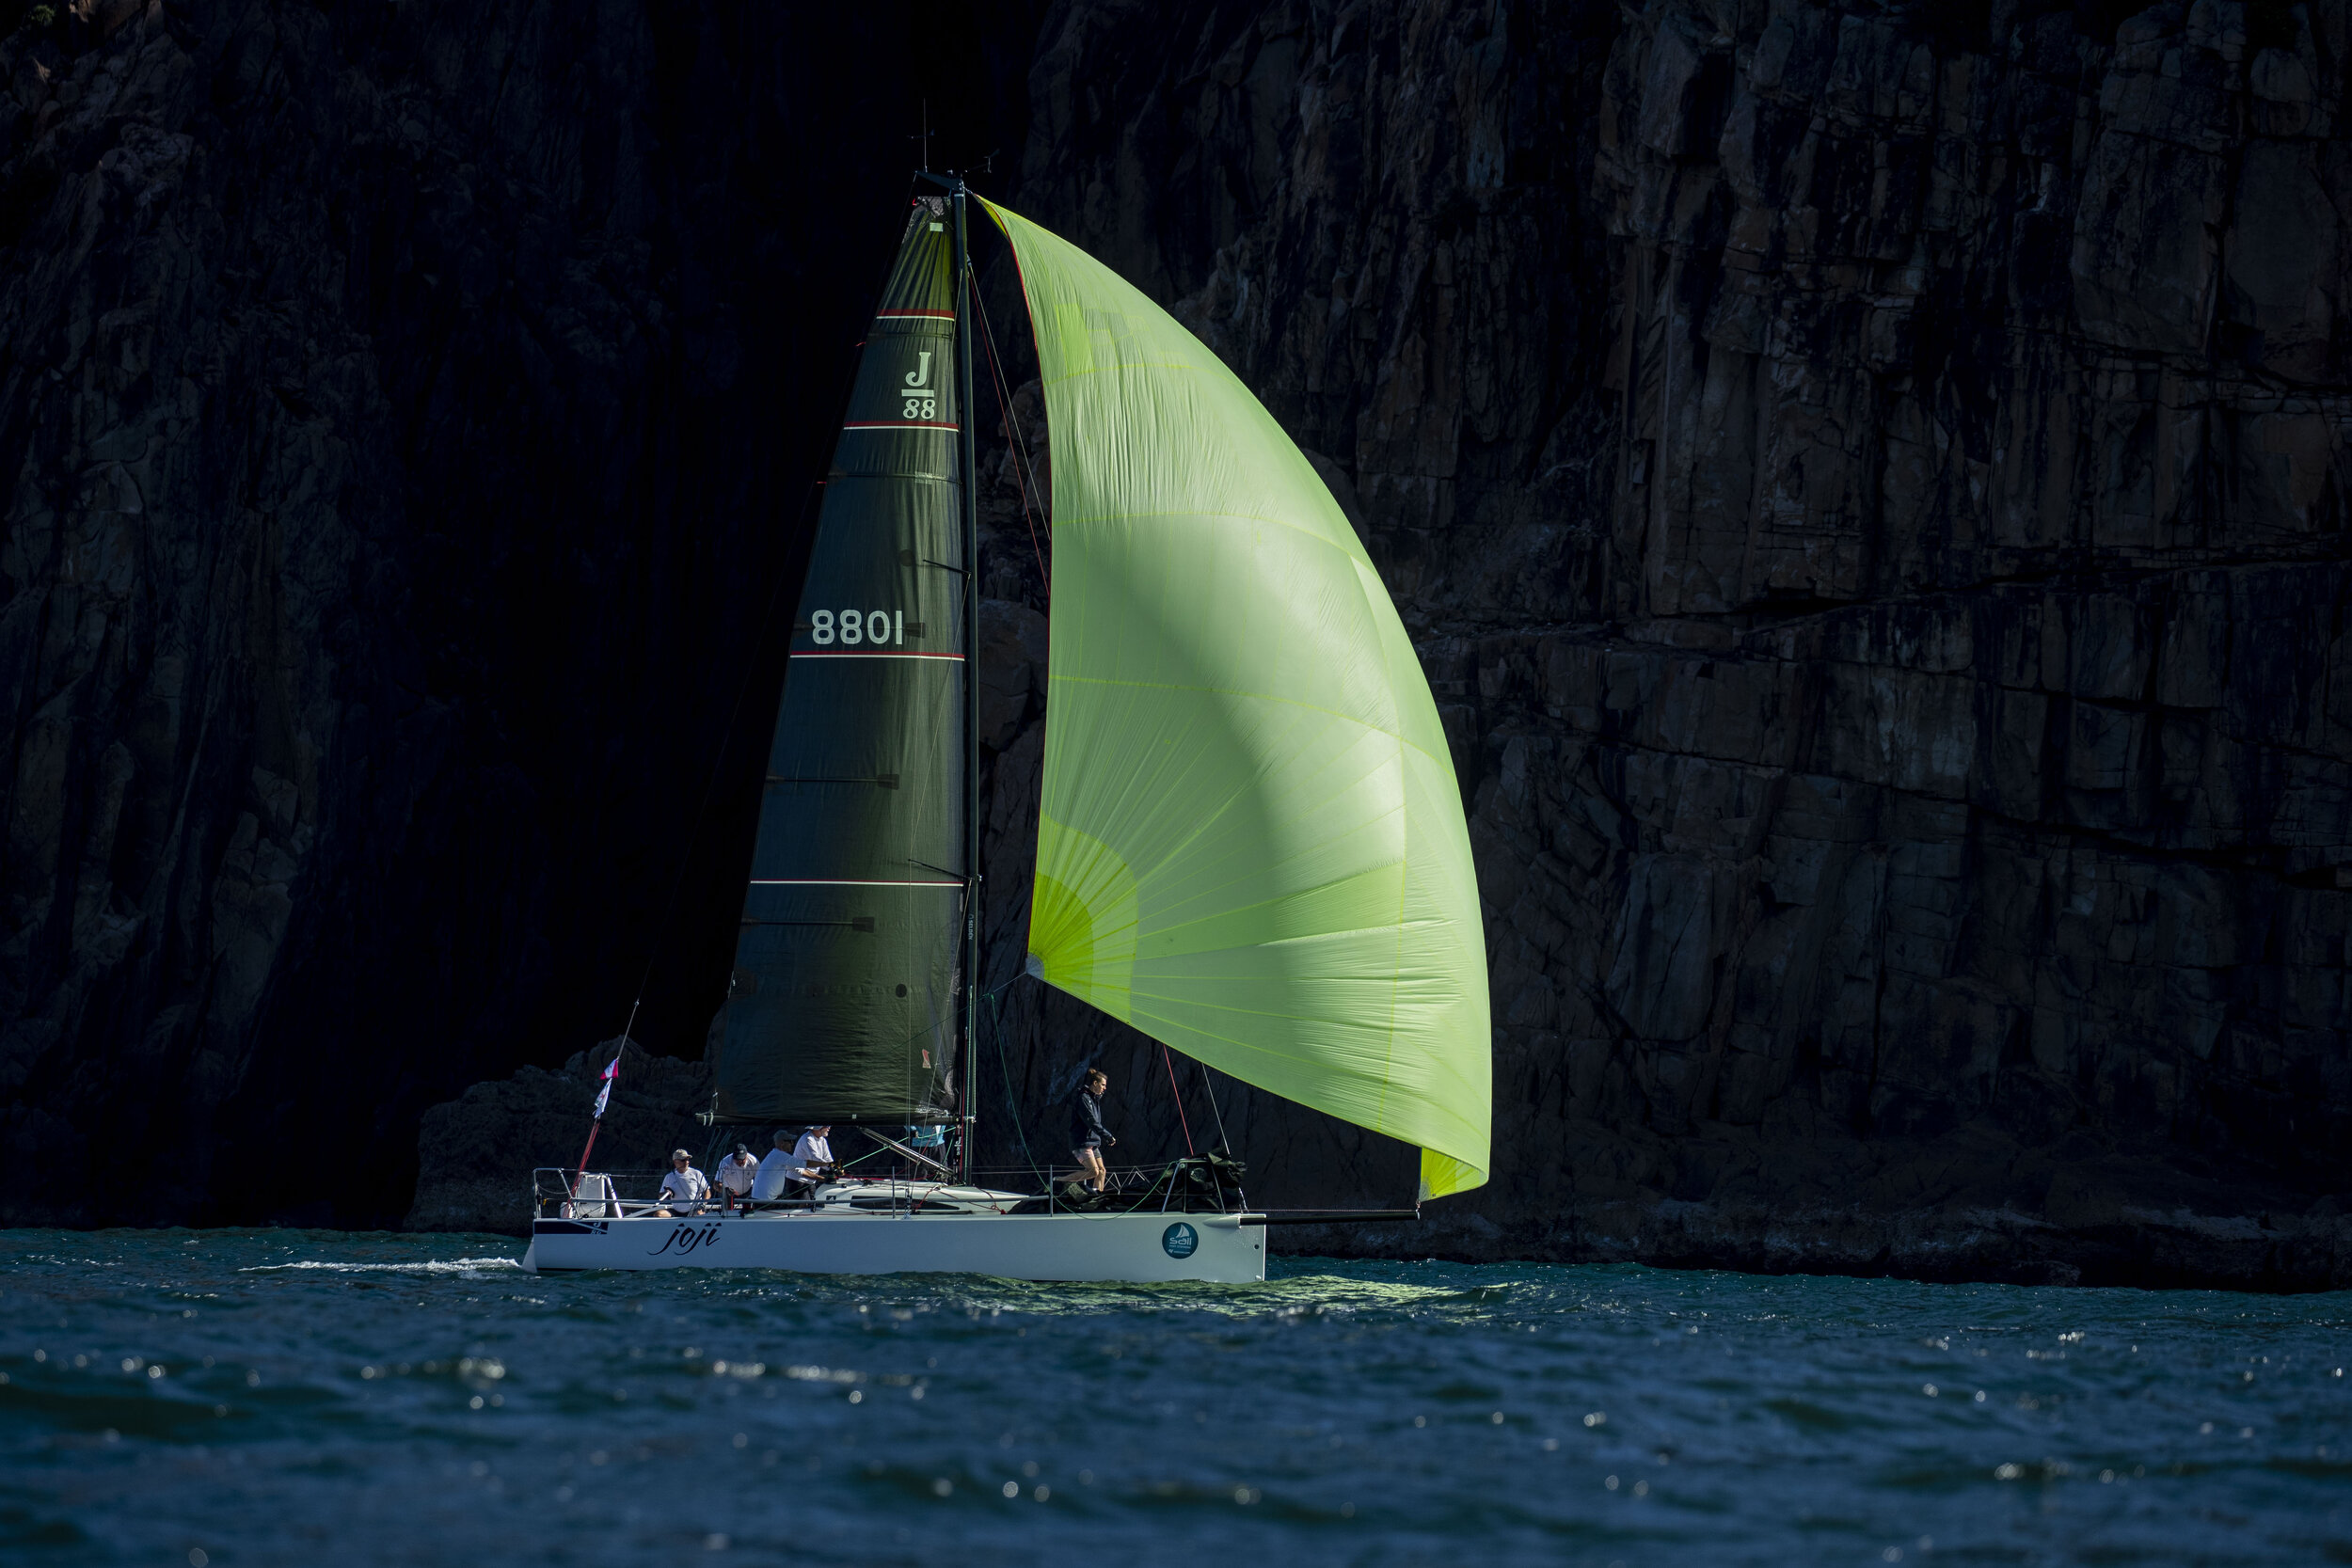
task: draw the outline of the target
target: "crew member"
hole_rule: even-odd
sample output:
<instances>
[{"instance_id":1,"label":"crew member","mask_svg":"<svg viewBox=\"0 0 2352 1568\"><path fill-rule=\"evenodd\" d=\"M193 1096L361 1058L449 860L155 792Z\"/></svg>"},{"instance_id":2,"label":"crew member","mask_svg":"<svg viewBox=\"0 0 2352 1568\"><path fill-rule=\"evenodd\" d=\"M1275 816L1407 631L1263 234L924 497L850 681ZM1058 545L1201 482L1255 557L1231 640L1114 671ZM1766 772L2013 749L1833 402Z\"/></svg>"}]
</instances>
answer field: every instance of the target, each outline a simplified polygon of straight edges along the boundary
<instances>
[{"instance_id":1,"label":"crew member","mask_svg":"<svg viewBox=\"0 0 2352 1568\"><path fill-rule=\"evenodd\" d=\"M738 1144L732 1152L721 1161L716 1174L715 1186L721 1191L723 1207L733 1208L750 1195L755 1182L759 1166L744 1144Z\"/></svg>"},{"instance_id":2,"label":"crew member","mask_svg":"<svg viewBox=\"0 0 2352 1568\"><path fill-rule=\"evenodd\" d=\"M771 1151L760 1161L751 1196L755 1201L771 1201L783 1196L793 1162L794 1134L790 1131L779 1129L773 1135Z\"/></svg>"},{"instance_id":3,"label":"crew member","mask_svg":"<svg viewBox=\"0 0 2352 1568\"><path fill-rule=\"evenodd\" d=\"M810 1126L797 1142L790 1155L792 1196L803 1197L809 1196L817 1183L839 1175L829 1144L830 1123Z\"/></svg>"},{"instance_id":4,"label":"crew member","mask_svg":"<svg viewBox=\"0 0 2352 1568\"><path fill-rule=\"evenodd\" d=\"M689 1150L678 1148L671 1156L671 1169L662 1179L659 1200L661 1205L654 1212L657 1217L671 1217L674 1204L675 1213L693 1215L703 1212L710 1194L710 1186L705 1175L691 1164Z\"/></svg>"},{"instance_id":5,"label":"crew member","mask_svg":"<svg viewBox=\"0 0 2352 1568\"><path fill-rule=\"evenodd\" d=\"M1103 1148L1116 1145L1116 1137L1107 1132L1102 1117L1101 1100L1109 1085L1106 1075L1098 1069L1089 1069L1073 1102L1072 1131L1073 1152L1089 1189L1097 1194L1104 1190L1107 1174L1102 1152Z\"/></svg>"}]
</instances>

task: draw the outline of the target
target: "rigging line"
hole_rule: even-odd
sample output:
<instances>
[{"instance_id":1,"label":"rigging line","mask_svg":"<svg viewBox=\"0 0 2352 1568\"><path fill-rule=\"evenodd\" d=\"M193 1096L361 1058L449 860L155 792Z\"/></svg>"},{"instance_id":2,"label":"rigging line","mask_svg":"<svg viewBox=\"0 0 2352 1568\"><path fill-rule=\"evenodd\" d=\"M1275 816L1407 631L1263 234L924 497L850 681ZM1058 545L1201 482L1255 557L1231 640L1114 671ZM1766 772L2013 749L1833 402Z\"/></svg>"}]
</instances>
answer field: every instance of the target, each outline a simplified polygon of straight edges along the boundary
<instances>
[{"instance_id":1,"label":"rigging line","mask_svg":"<svg viewBox=\"0 0 2352 1568\"><path fill-rule=\"evenodd\" d=\"M1025 521L1031 517L1028 491L1038 488L1035 465L1018 427L1013 412L1009 388L994 345L993 327L986 315L984 303L976 283L969 293L980 320L982 339L999 402L1006 434L1013 454L1017 490L1021 495ZM1030 527L1034 550L1037 545L1033 521ZM1027 471L1026 483L1022 482L1025 464Z\"/></svg>"},{"instance_id":2,"label":"rigging line","mask_svg":"<svg viewBox=\"0 0 2352 1568\"><path fill-rule=\"evenodd\" d=\"M1050 1191L1051 1179L1041 1172L1027 1143L1022 1122L1019 1104L1010 1078L1009 1055L1005 1044L1005 1031L999 1026L994 1031L997 1037L1000 1068L1007 1092L1009 1116L1021 1146L1025 1161L1041 1191ZM1009 981L985 995L989 1003L992 1021L1001 1025L1001 1004L996 998L1012 982Z\"/></svg>"},{"instance_id":3,"label":"rigging line","mask_svg":"<svg viewBox=\"0 0 2352 1568\"><path fill-rule=\"evenodd\" d=\"M1204 1061L1199 1064L1203 1073L1204 1088L1216 1122L1220 1145L1229 1156L1233 1153L1233 1148L1221 1118L1221 1113L1214 1089L1214 1072Z\"/></svg>"},{"instance_id":4,"label":"rigging line","mask_svg":"<svg viewBox=\"0 0 2352 1568\"><path fill-rule=\"evenodd\" d=\"M1041 505L1043 498L1033 456L1028 451L1012 411L1012 390L999 362L982 308L984 345L987 349L993 382L999 397L1003 425L1014 461L1016 485L1033 545L1033 554L1041 551L1035 526L1035 510L1029 499L1032 492L1039 492ZM1041 571L1045 570L1041 552Z\"/></svg>"},{"instance_id":5,"label":"rigging line","mask_svg":"<svg viewBox=\"0 0 2352 1568\"><path fill-rule=\"evenodd\" d=\"M1021 502L1025 527L1032 542L1033 556L1040 568L1041 588L1050 593L1050 574L1043 559L1029 499L1029 491L1035 482L1034 465L1030 462L1028 479L1024 481L1023 468L1026 458L1025 448L1012 419L1009 395L994 350L992 335L982 310L982 338L987 350L993 382L998 394L1005 430L1012 451L1016 487ZM975 290L972 296L977 304L978 293Z\"/></svg>"},{"instance_id":6,"label":"rigging line","mask_svg":"<svg viewBox=\"0 0 2352 1568\"><path fill-rule=\"evenodd\" d=\"M1030 506L1029 492L1036 484L1035 467L1014 420L1010 397L994 346L993 327L989 323L977 283L968 293L980 319L981 336L1000 404L1005 430L1013 453L1016 485L1041 576L1041 585L1050 593L1050 576L1043 559ZM1023 479L1024 464L1029 471L1026 483Z\"/></svg>"},{"instance_id":7,"label":"rigging line","mask_svg":"<svg viewBox=\"0 0 2352 1568\"><path fill-rule=\"evenodd\" d=\"M976 1001L991 1005L992 1017L997 1016L999 1009L996 999L1015 983L1027 976L1023 970L991 990L977 993ZM934 1024L927 1024L905 1035L898 1043L900 1048L938 1027ZM1020 1125L1016 1101L1014 1122L1017 1134L1021 1134L1025 1156L1027 1156L1027 1145ZM1009 1098L1012 1093L1009 1066L1004 1069ZM946 1125L946 1123L914 1123L909 1125ZM1036 1168L1033 1157L1029 1157L1032 1170ZM1000 1060L1003 1055L1000 1032ZM632 1009L632 1022L635 1015Z\"/></svg>"},{"instance_id":8,"label":"rigging line","mask_svg":"<svg viewBox=\"0 0 2352 1568\"><path fill-rule=\"evenodd\" d=\"M1188 1155L1196 1152L1182 1102L1181 1092L1178 1088L1172 1068L1172 1059L1166 1045L1162 1043L1163 1057L1176 1107L1186 1144Z\"/></svg>"}]
</instances>

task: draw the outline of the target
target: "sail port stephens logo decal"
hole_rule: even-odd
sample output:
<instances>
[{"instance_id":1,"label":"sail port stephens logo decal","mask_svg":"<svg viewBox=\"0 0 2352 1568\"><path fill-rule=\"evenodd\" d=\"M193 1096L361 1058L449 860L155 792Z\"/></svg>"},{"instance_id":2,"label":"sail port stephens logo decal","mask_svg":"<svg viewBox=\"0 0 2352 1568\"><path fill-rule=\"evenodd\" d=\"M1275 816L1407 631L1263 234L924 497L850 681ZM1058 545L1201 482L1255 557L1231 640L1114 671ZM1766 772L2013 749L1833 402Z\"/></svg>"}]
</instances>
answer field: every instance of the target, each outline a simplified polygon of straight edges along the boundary
<instances>
[{"instance_id":1,"label":"sail port stephens logo decal","mask_svg":"<svg viewBox=\"0 0 2352 1568\"><path fill-rule=\"evenodd\" d=\"M1199 1243L1198 1233L1192 1226L1180 1222L1168 1227L1162 1236L1162 1246L1169 1257L1179 1259L1189 1258L1197 1249Z\"/></svg>"}]
</instances>

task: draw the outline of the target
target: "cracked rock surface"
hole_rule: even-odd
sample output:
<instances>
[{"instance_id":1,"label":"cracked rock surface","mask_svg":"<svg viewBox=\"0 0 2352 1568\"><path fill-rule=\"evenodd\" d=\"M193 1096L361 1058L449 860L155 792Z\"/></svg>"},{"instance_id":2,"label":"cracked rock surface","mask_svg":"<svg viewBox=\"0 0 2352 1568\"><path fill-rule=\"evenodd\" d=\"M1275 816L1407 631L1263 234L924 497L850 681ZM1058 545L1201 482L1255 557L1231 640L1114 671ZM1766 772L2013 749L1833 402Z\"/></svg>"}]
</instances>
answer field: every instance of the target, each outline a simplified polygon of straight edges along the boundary
<instances>
[{"instance_id":1,"label":"cracked rock surface","mask_svg":"<svg viewBox=\"0 0 2352 1568\"><path fill-rule=\"evenodd\" d=\"M1784 0L1372 4L1352 0L1061 0L988 20L909 69L982 85L996 189L1165 301L1261 393L1356 520L1423 655L1462 780L1486 909L1496 1034L1495 1179L1412 1227L1279 1234L1304 1249L2285 1288L2352 1285L2352 1222L2336 1208L2352 1117L2352 620L2347 620L2352 22L2319 3ZM723 987L777 661L758 635L901 198L898 92L837 66L901 46L910 10L648 5L271 7L252 0L87 0L0 43L0 1220L390 1219L407 1212L426 1106L475 1107L428 1119L416 1224L474 1212L439 1190L487 1157L572 1159L591 1095L530 1079L620 1027L655 948L639 1039L691 1059ZM992 1162L1061 1158L1059 1102L1088 1061L1109 1067L1124 1154L1230 1139L1265 1202L1393 1204L1409 1189L1407 1151L1220 1082L1026 982L993 996L982 1088ZM1051 464L1017 350L1005 368L1039 474L991 450L986 502L987 985L1020 971L1041 736L1046 554L1019 505ZM273 1173L314 1147L358 1175L335 1199L280 1197ZM987 291L1000 337L1014 301L1001 269Z\"/></svg>"},{"instance_id":2,"label":"cracked rock surface","mask_svg":"<svg viewBox=\"0 0 2352 1568\"><path fill-rule=\"evenodd\" d=\"M2352 1284L2352 1231L2336 1208L2352 1114L2352 621L2346 618L2352 410L2344 322L2352 159L2344 126L2352 32L2340 7L2199 3L2090 8L1658 0L1638 7L1073 4L1049 17L1034 71L1025 206L1175 307L1314 454L1399 598L1454 738L1487 914L1496 1039L1495 1180L1415 1229L1283 1237L1319 1247L1996 1277L2313 1286ZM1225 1105L1275 1176L1300 1156L1374 1202L1402 1196L1406 1167L1253 1096ZM1048 1003L1015 1002L1041 1095L1087 1053L1134 1060L1129 1096L1145 1096L1160 1064ZM999 925L997 974L1018 967L1019 918ZM1000 799L1005 844L1034 830Z\"/></svg>"},{"instance_id":3,"label":"cracked rock surface","mask_svg":"<svg viewBox=\"0 0 2352 1568\"><path fill-rule=\"evenodd\" d=\"M757 755L767 721L735 693L781 673L762 616L838 416L840 383L901 204L898 82L838 70L843 55L910 61L904 5L821 14L777 5L368 3L322 8L253 0L64 0L1 9L0 341L0 1223L395 1222L411 1205L421 1112L465 1088L617 1035L643 993L638 1037L693 1054L723 975L757 776L714 765ZM831 156L843 125L892 127L872 165ZM987 48L957 60L984 97Z\"/></svg>"}]
</instances>

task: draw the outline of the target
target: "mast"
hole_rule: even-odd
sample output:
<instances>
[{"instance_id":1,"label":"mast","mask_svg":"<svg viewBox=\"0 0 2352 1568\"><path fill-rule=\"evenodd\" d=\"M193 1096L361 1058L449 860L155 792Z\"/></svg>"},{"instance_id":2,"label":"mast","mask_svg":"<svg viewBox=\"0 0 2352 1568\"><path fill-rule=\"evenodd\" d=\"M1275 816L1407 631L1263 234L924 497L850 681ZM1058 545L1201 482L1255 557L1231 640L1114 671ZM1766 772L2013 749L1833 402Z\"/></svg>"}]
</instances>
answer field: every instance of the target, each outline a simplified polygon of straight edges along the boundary
<instances>
[{"instance_id":1,"label":"mast","mask_svg":"<svg viewBox=\"0 0 2352 1568\"><path fill-rule=\"evenodd\" d=\"M966 224L967 185L958 175L951 193L956 312L959 432L958 438L963 553L964 649L967 895L962 1010L964 1022L962 1091L959 1107L962 1125L960 1144L961 1175L967 1182L972 1179L977 1101L977 1013L981 894L977 673L978 670L978 587L977 521L977 461L974 403L972 281Z\"/></svg>"}]
</instances>

